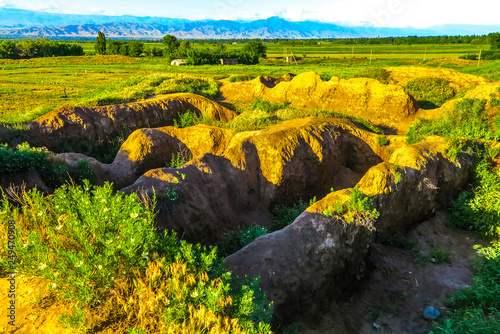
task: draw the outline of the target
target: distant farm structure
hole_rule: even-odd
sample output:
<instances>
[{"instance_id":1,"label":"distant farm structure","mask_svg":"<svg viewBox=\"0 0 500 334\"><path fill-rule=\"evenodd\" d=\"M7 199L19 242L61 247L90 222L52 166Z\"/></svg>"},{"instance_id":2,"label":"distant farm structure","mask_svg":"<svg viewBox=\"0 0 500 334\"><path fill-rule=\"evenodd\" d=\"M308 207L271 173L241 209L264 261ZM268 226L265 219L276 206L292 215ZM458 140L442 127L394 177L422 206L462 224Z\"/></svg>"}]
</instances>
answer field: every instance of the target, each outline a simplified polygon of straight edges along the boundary
<instances>
[{"instance_id":1,"label":"distant farm structure","mask_svg":"<svg viewBox=\"0 0 500 334\"><path fill-rule=\"evenodd\" d=\"M171 66L179 66L186 65L186 60L184 59L176 59L172 61L171 62Z\"/></svg>"},{"instance_id":2,"label":"distant farm structure","mask_svg":"<svg viewBox=\"0 0 500 334\"><path fill-rule=\"evenodd\" d=\"M234 65L238 64L238 58L230 58L228 59L220 59L221 61L221 65Z\"/></svg>"}]
</instances>

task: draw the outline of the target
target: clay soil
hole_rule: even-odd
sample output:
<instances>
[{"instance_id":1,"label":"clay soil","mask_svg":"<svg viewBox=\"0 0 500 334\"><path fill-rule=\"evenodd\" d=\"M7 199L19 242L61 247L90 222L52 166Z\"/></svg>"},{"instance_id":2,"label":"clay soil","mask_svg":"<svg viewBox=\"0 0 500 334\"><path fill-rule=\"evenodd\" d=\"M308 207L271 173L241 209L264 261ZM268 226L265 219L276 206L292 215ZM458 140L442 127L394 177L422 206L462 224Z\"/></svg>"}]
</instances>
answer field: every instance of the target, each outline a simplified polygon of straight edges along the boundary
<instances>
[{"instance_id":1,"label":"clay soil","mask_svg":"<svg viewBox=\"0 0 500 334\"><path fill-rule=\"evenodd\" d=\"M448 214L442 210L430 219L410 229L404 236L421 246L418 251L412 251L385 244L373 244L364 277L359 281L348 299L337 305L332 305L329 312L318 322L300 321L290 326L302 334L351 333L349 334L384 333L412 334L427 333L432 329L432 322L425 320L422 315L425 307L432 306L439 310L441 315L445 315L447 310L444 302L451 292L470 285L472 281L471 263L478 255L472 246L486 243L472 235L458 231L444 225ZM450 263L434 263L429 254L434 244L451 252L452 256Z\"/></svg>"}]
</instances>

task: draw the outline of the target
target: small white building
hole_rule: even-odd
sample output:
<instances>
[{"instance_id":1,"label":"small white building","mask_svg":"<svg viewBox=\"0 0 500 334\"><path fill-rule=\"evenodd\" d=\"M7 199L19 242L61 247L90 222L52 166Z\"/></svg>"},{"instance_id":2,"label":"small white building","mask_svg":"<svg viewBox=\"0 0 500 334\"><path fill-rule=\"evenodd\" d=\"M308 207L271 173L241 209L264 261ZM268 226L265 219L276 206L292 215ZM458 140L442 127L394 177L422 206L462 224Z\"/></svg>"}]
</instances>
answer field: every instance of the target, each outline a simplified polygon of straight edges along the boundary
<instances>
[{"instance_id":1,"label":"small white building","mask_svg":"<svg viewBox=\"0 0 500 334\"><path fill-rule=\"evenodd\" d=\"M172 61L171 62L171 66L177 66L186 65L186 60L184 59L176 59Z\"/></svg>"}]
</instances>

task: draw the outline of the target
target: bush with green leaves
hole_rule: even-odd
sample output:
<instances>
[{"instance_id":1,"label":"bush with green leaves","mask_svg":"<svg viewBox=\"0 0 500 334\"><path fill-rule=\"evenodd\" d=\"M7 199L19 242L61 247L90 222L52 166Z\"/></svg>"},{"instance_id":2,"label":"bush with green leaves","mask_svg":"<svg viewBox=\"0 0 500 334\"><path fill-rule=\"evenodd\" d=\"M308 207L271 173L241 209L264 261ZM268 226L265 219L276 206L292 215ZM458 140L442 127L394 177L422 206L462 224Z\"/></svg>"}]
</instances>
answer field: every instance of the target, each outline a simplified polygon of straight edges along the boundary
<instances>
[{"instance_id":1,"label":"bush with green leaves","mask_svg":"<svg viewBox=\"0 0 500 334\"><path fill-rule=\"evenodd\" d=\"M242 248L249 244L259 237L268 233L267 228L259 226L250 226L250 227L233 232L228 234L220 241L216 245L220 255L226 257L236 252Z\"/></svg>"},{"instance_id":2,"label":"bush with green leaves","mask_svg":"<svg viewBox=\"0 0 500 334\"><path fill-rule=\"evenodd\" d=\"M367 130L377 134L384 135L383 131L375 125L369 121L361 117L354 117L342 112L340 112L329 110L314 109L310 110L306 110L290 108L285 109L281 109L276 112L276 116L281 120L288 120L313 116L320 117L329 118L333 118L348 119Z\"/></svg>"},{"instance_id":3,"label":"bush with green leaves","mask_svg":"<svg viewBox=\"0 0 500 334\"><path fill-rule=\"evenodd\" d=\"M230 128L236 132L251 131L258 130L280 123L279 119L271 113L261 110L254 111L246 111L242 113L232 120L233 121L229 124Z\"/></svg>"},{"instance_id":4,"label":"bush with green leaves","mask_svg":"<svg viewBox=\"0 0 500 334\"><path fill-rule=\"evenodd\" d=\"M475 246L479 253L483 255L474 265L475 274L472 285L453 294L447 302L447 306L450 310L446 318L441 322L435 324L434 334L455 333L469 333L473 334L496 333L500 332L500 278L500 170L492 170L490 159L498 154L498 150L494 151L487 149L482 151L478 149L478 159L475 166L475 181L471 190L462 192L452 204L450 211L451 215L448 224L457 228L479 232L491 240L491 245L487 247Z\"/></svg>"},{"instance_id":5,"label":"bush with green leaves","mask_svg":"<svg viewBox=\"0 0 500 334\"><path fill-rule=\"evenodd\" d=\"M20 144L14 149L9 148L6 144L0 146L0 173L8 174L21 173L31 171L38 171L43 181L50 187L58 187L71 178L76 184L81 184L84 179L90 180L91 183L95 183L96 179L95 173L86 159L79 159L77 162L77 167L72 170L64 163L50 159L50 153L40 148L31 147L25 142Z\"/></svg>"},{"instance_id":6,"label":"bush with green leaves","mask_svg":"<svg viewBox=\"0 0 500 334\"><path fill-rule=\"evenodd\" d=\"M17 145L16 149L9 148L7 144L0 145L0 173L4 173L8 174L20 172L39 170L43 169L46 164L48 153L39 148L31 148L28 143L24 142L24 143Z\"/></svg>"},{"instance_id":7,"label":"bush with green leaves","mask_svg":"<svg viewBox=\"0 0 500 334\"><path fill-rule=\"evenodd\" d=\"M204 121L204 119L203 115L199 116L198 114L189 110L187 110L187 111L183 113L179 113L177 119L174 119L174 127L180 128L184 128L194 126Z\"/></svg>"},{"instance_id":8,"label":"bush with green leaves","mask_svg":"<svg viewBox=\"0 0 500 334\"><path fill-rule=\"evenodd\" d=\"M382 135L383 136L378 136L377 139L377 143L381 146L385 146L389 144L389 141L386 136Z\"/></svg>"},{"instance_id":9,"label":"bush with green leaves","mask_svg":"<svg viewBox=\"0 0 500 334\"><path fill-rule=\"evenodd\" d=\"M240 74L238 75L231 75L228 79L229 82L238 82L249 81L255 78L256 77L249 74Z\"/></svg>"},{"instance_id":10,"label":"bush with green leaves","mask_svg":"<svg viewBox=\"0 0 500 334\"><path fill-rule=\"evenodd\" d=\"M294 205L290 207L282 205L277 206L273 209L272 214L273 212L273 217L271 221L270 230L275 231L282 229L287 226L294 222L296 218L306 210L308 206L305 202L299 200L299 203Z\"/></svg>"},{"instance_id":11,"label":"bush with green leaves","mask_svg":"<svg viewBox=\"0 0 500 334\"><path fill-rule=\"evenodd\" d=\"M234 278L223 267L216 248L209 249L179 240L174 233L159 234L154 227L154 202L142 200L135 193L128 195L114 191L109 183L101 187L92 187L86 180L83 186L63 186L47 197L35 190L20 194L15 205L4 196L1 202L0 221L1 242L0 271L7 274L7 230L10 220L16 223L16 238L17 270L19 274L45 277L49 282L50 289L76 305L73 315L63 316L62 321L69 326L85 326L74 330L92 330L113 324L119 326L121 332L132 331L147 333L170 329L176 332L207 332L213 327L219 326L222 333L270 333L271 309L258 285L258 279ZM89 310L100 315L94 319L86 318Z\"/></svg>"},{"instance_id":12,"label":"bush with green leaves","mask_svg":"<svg viewBox=\"0 0 500 334\"><path fill-rule=\"evenodd\" d=\"M188 151L190 150L185 150L175 153L173 153L171 159L167 165L168 168L177 168L182 166L192 159L192 154Z\"/></svg>"},{"instance_id":13,"label":"bush with green leaves","mask_svg":"<svg viewBox=\"0 0 500 334\"><path fill-rule=\"evenodd\" d=\"M410 80L403 86L419 103L420 107L424 109L433 109L442 105L447 101L455 97L456 93L454 89L450 85L450 83L447 79L435 77L421 77Z\"/></svg>"},{"instance_id":14,"label":"bush with green leaves","mask_svg":"<svg viewBox=\"0 0 500 334\"><path fill-rule=\"evenodd\" d=\"M378 67L368 67L363 69L354 75L354 77L359 77L370 78L375 79L385 84L388 84L389 82L390 73L386 69Z\"/></svg>"},{"instance_id":15,"label":"bush with green leaves","mask_svg":"<svg viewBox=\"0 0 500 334\"><path fill-rule=\"evenodd\" d=\"M324 215L329 216L341 216L345 218L347 222L351 223L357 219L361 219L365 221L372 222L376 220L379 216L379 212L374 207L372 199L361 191L356 187L350 191L350 195L349 200L343 203L338 201L334 205L330 205L324 212Z\"/></svg>"},{"instance_id":16,"label":"bush with green leaves","mask_svg":"<svg viewBox=\"0 0 500 334\"><path fill-rule=\"evenodd\" d=\"M453 109L447 112L442 116L434 120L421 118L415 124L411 125L407 133L408 137L407 144L412 144L423 140L425 137L434 135L455 138L463 137L467 138L476 139L497 140L499 134L496 129L492 121L488 117L488 110L485 108L486 104L486 100L482 100L470 98L466 98L456 102Z\"/></svg>"}]
</instances>

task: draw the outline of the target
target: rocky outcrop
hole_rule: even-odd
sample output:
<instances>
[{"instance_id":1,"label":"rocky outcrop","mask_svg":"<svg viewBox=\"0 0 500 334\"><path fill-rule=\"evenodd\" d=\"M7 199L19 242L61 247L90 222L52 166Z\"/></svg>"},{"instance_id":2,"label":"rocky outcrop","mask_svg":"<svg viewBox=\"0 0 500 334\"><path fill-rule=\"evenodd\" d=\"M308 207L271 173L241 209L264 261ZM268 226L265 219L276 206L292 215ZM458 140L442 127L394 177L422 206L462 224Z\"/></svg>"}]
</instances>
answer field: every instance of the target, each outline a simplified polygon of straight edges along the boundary
<instances>
[{"instance_id":1,"label":"rocky outcrop","mask_svg":"<svg viewBox=\"0 0 500 334\"><path fill-rule=\"evenodd\" d=\"M332 187L338 189L353 186L370 167L382 161L369 144L376 146L376 135L359 129L351 121L317 118L311 118L289 121L263 130L239 133L230 137L221 129L218 145L208 145L201 150L199 144L204 137L185 137L182 131L164 128L159 133L166 147L172 147L169 141L177 140L193 152L193 156L199 156L183 167L174 169L164 168L149 170L132 185L121 190L127 192L142 191L147 192L153 189L160 194L167 188L173 188L179 195L179 199L172 205L165 201L157 220L158 226L176 229L191 241L212 242L221 236L223 231L234 228L235 224L268 223L270 207L279 204L293 204L303 199L326 195ZM139 170L145 165L126 160L126 154L133 157L140 149L125 152L115 160ZM148 154L142 155L141 161L154 161L154 155L162 150L159 146ZM209 133L217 130L207 127L196 126L190 133ZM137 132L137 138L153 131ZM167 148L158 157L170 152Z\"/></svg>"},{"instance_id":2,"label":"rocky outcrop","mask_svg":"<svg viewBox=\"0 0 500 334\"><path fill-rule=\"evenodd\" d=\"M77 143L83 139L96 140L103 140L122 132L130 132L140 128L171 125L178 114L190 111L202 114L208 118L224 122L228 122L235 117L236 113L208 99L198 95L187 93L181 93L161 96L143 101L131 103L97 107L61 107L29 123L31 128L30 132L31 144L38 146L45 146L52 150L61 142Z\"/></svg>"},{"instance_id":3,"label":"rocky outcrop","mask_svg":"<svg viewBox=\"0 0 500 334\"><path fill-rule=\"evenodd\" d=\"M234 274L241 276L261 277L261 285L270 300L274 301L276 317L281 322L287 322L297 314L313 316L325 301L341 297L363 267L363 260L367 254L369 245L376 239L381 240L390 234L405 229L431 215L434 210L459 191L467 182L472 161L472 155L463 153L455 162L448 160L443 153L446 147L443 140L405 147L395 152L390 162L383 162L371 168L358 184L359 189L371 197L380 215L375 222L361 216L349 223L339 215L327 216L323 213L337 201L343 202L349 199L349 190L342 190L331 193L310 207L296 219L294 223L279 231L259 238L241 250L225 259L226 265ZM401 174L396 180L396 173Z\"/></svg>"},{"instance_id":4,"label":"rocky outcrop","mask_svg":"<svg viewBox=\"0 0 500 334\"><path fill-rule=\"evenodd\" d=\"M284 81L274 85L266 84L261 77L245 82L226 84L220 88L222 96L228 100L236 100L245 101L257 98L272 102L281 103L287 102L298 108L321 108L343 112L352 116L365 118L377 125L398 129L401 122L405 122L413 117L419 108L415 100L400 86L383 84L376 80L364 78L357 78L346 80L333 76L329 81L323 81L321 77L314 72L298 74L289 82Z\"/></svg>"}]
</instances>

